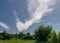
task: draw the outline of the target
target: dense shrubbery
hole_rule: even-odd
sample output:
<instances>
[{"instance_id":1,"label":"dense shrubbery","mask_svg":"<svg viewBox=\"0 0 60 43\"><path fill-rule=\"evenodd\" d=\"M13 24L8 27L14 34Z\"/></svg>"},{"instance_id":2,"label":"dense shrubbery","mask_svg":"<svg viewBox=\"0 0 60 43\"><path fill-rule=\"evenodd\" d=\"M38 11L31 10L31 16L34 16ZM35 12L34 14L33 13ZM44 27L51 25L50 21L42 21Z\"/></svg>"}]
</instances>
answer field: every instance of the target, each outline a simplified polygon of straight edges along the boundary
<instances>
[{"instance_id":1,"label":"dense shrubbery","mask_svg":"<svg viewBox=\"0 0 60 43\"><path fill-rule=\"evenodd\" d=\"M21 31L18 35L17 33L15 34L10 34L4 31L0 33L0 40L15 39L19 39L26 40L35 40L36 43L60 43L60 32L57 33L51 29L54 29L50 26L41 26L37 28L34 32L35 33L31 35L30 33L25 34L22 32Z\"/></svg>"}]
</instances>

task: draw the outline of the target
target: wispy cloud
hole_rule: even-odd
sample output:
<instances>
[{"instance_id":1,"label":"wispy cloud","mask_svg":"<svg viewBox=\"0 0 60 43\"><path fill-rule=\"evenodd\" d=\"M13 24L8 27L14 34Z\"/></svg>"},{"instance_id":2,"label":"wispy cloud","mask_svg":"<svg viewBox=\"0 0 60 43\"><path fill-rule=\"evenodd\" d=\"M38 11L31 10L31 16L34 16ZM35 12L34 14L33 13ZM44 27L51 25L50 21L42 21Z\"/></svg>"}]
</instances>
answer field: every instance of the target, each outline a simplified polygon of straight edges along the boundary
<instances>
[{"instance_id":1,"label":"wispy cloud","mask_svg":"<svg viewBox=\"0 0 60 43\"><path fill-rule=\"evenodd\" d=\"M0 21L0 26L6 29L9 29L9 25L8 27L5 23L1 22Z\"/></svg>"},{"instance_id":2,"label":"wispy cloud","mask_svg":"<svg viewBox=\"0 0 60 43\"><path fill-rule=\"evenodd\" d=\"M54 0L27 0L28 2L28 11L31 18L32 19L26 20L25 19L25 23L22 23L19 19L17 15L16 9L15 11L14 9L14 13L16 20L16 25L18 29L19 32L20 30L20 32L29 28L32 24L36 23L36 21L41 21L42 17L46 14L45 13L49 12L53 10L52 6L54 5ZM51 3L52 3L52 4L51 5Z\"/></svg>"}]
</instances>

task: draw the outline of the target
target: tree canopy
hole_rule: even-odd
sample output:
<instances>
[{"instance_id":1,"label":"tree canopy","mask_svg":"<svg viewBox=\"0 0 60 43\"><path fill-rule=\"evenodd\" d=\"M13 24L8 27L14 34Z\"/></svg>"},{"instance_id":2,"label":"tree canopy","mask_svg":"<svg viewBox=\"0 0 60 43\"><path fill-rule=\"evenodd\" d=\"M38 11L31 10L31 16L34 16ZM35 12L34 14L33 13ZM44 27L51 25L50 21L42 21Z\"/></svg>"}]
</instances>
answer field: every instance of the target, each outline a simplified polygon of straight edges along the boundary
<instances>
[{"instance_id":1,"label":"tree canopy","mask_svg":"<svg viewBox=\"0 0 60 43\"><path fill-rule=\"evenodd\" d=\"M48 40L49 34L51 33L52 29L52 27L48 26L39 26L41 27L37 27L39 28L35 30L35 34L36 36L35 35L37 42L47 42Z\"/></svg>"}]
</instances>

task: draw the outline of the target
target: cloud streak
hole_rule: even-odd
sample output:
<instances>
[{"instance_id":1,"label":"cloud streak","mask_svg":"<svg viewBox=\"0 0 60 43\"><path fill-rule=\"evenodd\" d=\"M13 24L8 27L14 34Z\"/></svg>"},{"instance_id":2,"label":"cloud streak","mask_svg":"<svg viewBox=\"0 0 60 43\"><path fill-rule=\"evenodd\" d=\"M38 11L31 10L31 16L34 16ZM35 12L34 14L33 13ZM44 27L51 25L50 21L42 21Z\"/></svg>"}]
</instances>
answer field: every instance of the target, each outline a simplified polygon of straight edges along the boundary
<instances>
[{"instance_id":1,"label":"cloud streak","mask_svg":"<svg viewBox=\"0 0 60 43\"><path fill-rule=\"evenodd\" d=\"M41 21L42 17L46 14L45 13L49 12L53 10L53 7L52 6L54 5L54 1L56 0L27 0L28 2L28 11L31 18L32 19L26 20L25 19L25 23L21 22L18 17L17 14L16 10L14 10L14 14L16 19L16 25L18 29L19 32L20 30L20 32L29 28L32 24L36 23L36 21ZM51 5L51 3L52 3L52 4Z\"/></svg>"},{"instance_id":2,"label":"cloud streak","mask_svg":"<svg viewBox=\"0 0 60 43\"><path fill-rule=\"evenodd\" d=\"M5 23L1 22L0 21L0 26L6 29L9 29L9 25L8 27Z\"/></svg>"}]
</instances>

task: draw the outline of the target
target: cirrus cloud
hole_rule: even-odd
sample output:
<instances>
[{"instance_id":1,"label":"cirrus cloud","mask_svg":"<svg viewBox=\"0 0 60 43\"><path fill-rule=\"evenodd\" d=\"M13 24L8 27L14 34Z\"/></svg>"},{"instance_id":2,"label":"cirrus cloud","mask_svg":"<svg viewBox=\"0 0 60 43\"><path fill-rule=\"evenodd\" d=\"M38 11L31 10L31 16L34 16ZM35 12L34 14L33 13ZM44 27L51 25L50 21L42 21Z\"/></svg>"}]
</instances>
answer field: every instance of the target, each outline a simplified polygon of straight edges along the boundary
<instances>
[{"instance_id":1,"label":"cirrus cloud","mask_svg":"<svg viewBox=\"0 0 60 43\"><path fill-rule=\"evenodd\" d=\"M5 23L1 22L0 21L0 26L6 29L9 29L9 25L8 27Z\"/></svg>"},{"instance_id":2,"label":"cirrus cloud","mask_svg":"<svg viewBox=\"0 0 60 43\"><path fill-rule=\"evenodd\" d=\"M45 13L52 11L53 11L54 8L51 6L54 6L55 0L27 0L28 2L28 11L31 18L29 20L25 20L25 23L24 23L20 21L18 15L17 17L17 12L18 11L14 10L14 14L16 19L16 26L19 32L20 32L29 28L32 24L36 23L36 21L41 21L42 17L46 14ZM51 5L51 3L52 3L52 4Z\"/></svg>"}]
</instances>

